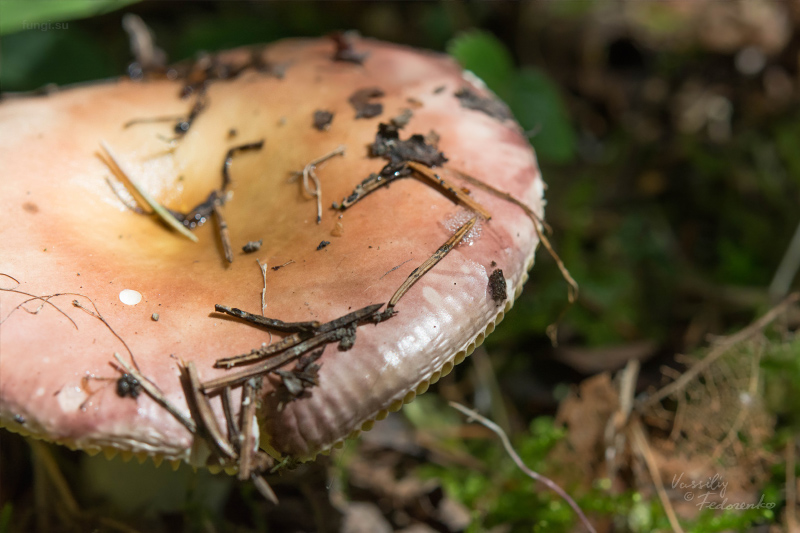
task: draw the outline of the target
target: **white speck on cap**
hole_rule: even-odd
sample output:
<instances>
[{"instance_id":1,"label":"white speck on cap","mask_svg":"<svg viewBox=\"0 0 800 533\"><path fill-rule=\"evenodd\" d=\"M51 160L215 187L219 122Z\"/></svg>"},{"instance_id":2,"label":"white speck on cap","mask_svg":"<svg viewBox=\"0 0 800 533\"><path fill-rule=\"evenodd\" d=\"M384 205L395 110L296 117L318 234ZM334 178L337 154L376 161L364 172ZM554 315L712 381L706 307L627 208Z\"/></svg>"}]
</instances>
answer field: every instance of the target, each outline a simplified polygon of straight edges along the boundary
<instances>
[{"instance_id":1,"label":"white speck on cap","mask_svg":"<svg viewBox=\"0 0 800 533\"><path fill-rule=\"evenodd\" d=\"M68 386L63 388L58 396L58 403L64 413L72 413L79 409L86 399L88 394L79 386Z\"/></svg>"},{"instance_id":2,"label":"white speck on cap","mask_svg":"<svg viewBox=\"0 0 800 533\"><path fill-rule=\"evenodd\" d=\"M143 296L138 292L131 289L125 289L120 292L119 297L121 302L127 305L135 305L141 302Z\"/></svg>"}]
</instances>

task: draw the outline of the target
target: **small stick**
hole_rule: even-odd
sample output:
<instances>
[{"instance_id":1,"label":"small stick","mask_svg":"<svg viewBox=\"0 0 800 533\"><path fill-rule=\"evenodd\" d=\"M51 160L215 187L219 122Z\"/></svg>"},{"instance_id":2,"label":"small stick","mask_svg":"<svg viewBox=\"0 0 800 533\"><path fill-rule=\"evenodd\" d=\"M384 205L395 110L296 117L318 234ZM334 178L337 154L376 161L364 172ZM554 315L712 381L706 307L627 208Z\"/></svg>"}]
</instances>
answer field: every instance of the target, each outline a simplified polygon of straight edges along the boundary
<instances>
[{"instance_id":1,"label":"small stick","mask_svg":"<svg viewBox=\"0 0 800 533\"><path fill-rule=\"evenodd\" d=\"M207 397L200 391L200 381L193 361L189 361L185 366L187 373L191 395L196 407L198 416L204 435L211 446L216 449L220 456L229 459L235 459L237 455L232 445L223 435L217 423L217 421Z\"/></svg>"},{"instance_id":2,"label":"small stick","mask_svg":"<svg viewBox=\"0 0 800 533\"><path fill-rule=\"evenodd\" d=\"M468 222L463 225L428 259L413 271L393 295L387 306L387 311L392 310L406 292L426 273L450 252L462 239L466 233L470 231L477 221L478 217L474 215Z\"/></svg>"},{"instance_id":3,"label":"small stick","mask_svg":"<svg viewBox=\"0 0 800 533\"><path fill-rule=\"evenodd\" d=\"M554 346L557 344L557 326L571 306L577 300L579 293L579 287L548 239L546 233L552 233L552 228L527 205L505 192L499 190L461 171L453 170L460 177L469 183L482 189L521 208L529 217L532 221L538 238L556 264L562 276L568 285L568 305L561 311L557 320L547 328L547 334ZM544 228L545 232L541 232L540 225Z\"/></svg>"},{"instance_id":4,"label":"small stick","mask_svg":"<svg viewBox=\"0 0 800 533\"><path fill-rule=\"evenodd\" d=\"M319 321L297 322L289 323L246 312L236 308L232 308L218 304L215 304L215 311L239 318L251 323L278 331L291 333L300 332L313 331L321 325Z\"/></svg>"},{"instance_id":5,"label":"small stick","mask_svg":"<svg viewBox=\"0 0 800 533\"><path fill-rule=\"evenodd\" d=\"M485 208L459 188L452 185L439 175L433 172L431 168L413 161L405 163L419 176L423 178L430 185L440 190L444 194L451 197L452 200L477 213L483 218L487 220L491 220L491 215Z\"/></svg>"},{"instance_id":6,"label":"small stick","mask_svg":"<svg viewBox=\"0 0 800 533\"><path fill-rule=\"evenodd\" d=\"M168 401L162 392L156 385L137 370L132 367L122 360L121 356L115 352L114 357L126 373L130 374L137 379L147 394L155 401L169 412L183 425L193 434L197 434L197 427L195 423L192 419L187 417Z\"/></svg>"},{"instance_id":7,"label":"small stick","mask_svg":"<svg viewBox=\"0 0 800 533\"><path fill-rule=\"evenodd\" d=\"M279 270L279 269L296 262L294 260L290 260L285 263L284 264L272 267L272 270L275 271Z\"/></svg>"},{"instance_id":8,"label":"small stick","mask_svg":"<svg viewBox=\"0 0 800 533\"><path fill-rule=\"evenodd\" d=\"M267 262L261 264L257 258L256 261L262 273L263 281L263 288L261 294L261 315L263 316L266 305L265 301L266 287L267 279L266 281Z\"/></svg>"},{"instance_id":9,"label":"small stick","mask_svg":"<svg viewBox=\"0 0 800 533\"><path fill-rule=\"evenodd\" d=\"M228 227L220 208L221 202L217 197L212 204L212 209L223 248L225 257L228 263L232 263L234 259L230 239Z\"/></svg>"},{"instance_id":10,"label":"small stick","mask_svg":"<svg viewBox=\"0 0 800 533\"><path fill-rule=\"evenodd\" d=\"M245 381L250 378L271 372L305 353L322 345L340 341L349 335L348 328L344 327L305 340L264 363L227 376L220 377L201 384L202 391L207 392L222 387L236 385Z\"/></svg>"},{"instance_id":11,"label":"small stick","mask_svg":"<svg viewBox=\"0 0 800 533\"><path fill-rule=\"evenodd\" d=\"M4 273L0 273L0 276L6 277L14 281L16 284L14 287L10 288L0 288L0 290L8 290L13 289L17 287L21 284L19 280L18 280L14 277L8 274Z\"/></svg>"},{"instance_id":12,"label":"small stick","mask_svg":"<svg viewBox=\"0 0 800 533\"><path fill-rule=\"evenodd\" d=\"M672 528L675 533L684 533L669 499L659 472L659 466L657 461L653 454L641 425L639 421L635 419L631 421L630 429L634 446L644 459L662 505Z\"/></svg>"},{"instance_id":13,"label":"small stick","mask_svg":"<svg viewBox=\"0 0 800 533\"><path fill-rule=\"evenodd\" d=\"M384 304L380 303L381 304L373 304L349 313L331 321L321 325L317 330L318 333L325 333L369 318L379 310Z\"/></svg>"},{"instance_id":14,"label":"small stick","mask_svg":"<svg viewBox=\"0 0 800 533\"><path fill-rule=\"evenodd\" d=\"M221 393L222 404L227 426L229 439L235 448L240 451L241 444L240 440L241 436L237 421L233 413L231 393L231 387L225 387Z\"/></svg>"},{"instance_id":15,"label":"small stick","mask_svg":"<svg viewBox=\"0 0 800 533\"><path fill-rule=\"evenodd\" d=\"M242 395L241 410L241 423L243 440L241 450L238 478L243 481L251 477L253 467L252 462L253 454L258 444L255 439L254 429L254 425L256 414L256 393L260 387L260 379L256 378L251 378L244 383Z\"/></svg>"},{"instance_id":16,"label":"small stick","mask_svg":"<svg viewBox=\"0 0 800 533\"><path fill-rule=\"evenodd\" d=\"M141 124L154 123L179 121L187 119L185 115L175 115L173 116L165 116L149 118L143 118L133 119L129 121L124 124L123 128L126 129L134 125Z\"/></svg>"},{"instance_id":17,"label":"small stick","mask_svg":"<svg viewBox=\"0 0 800 533\"><path fill-rule=\"evenodd\" d=\"M618 376L619 386L619 406L615 413L609 418L604 429L605 461L609 479L614 479L618 470L618 463L624 448L626 434L623 430L628 422L634 403L635 390L640 368L640 362L636 359L630 359L623 370Z\"/></svg>"},{"instance_id":18,"label":"small stick","mask_svg":"<svg viewBox=\"0 0 800 533\"><path fill-rule=\"evenodd\" d=\"M198 242L198 238L193 234L182 224L167 210L157 202L143 189L138 186L130 177L130 173L126 172L121 161L114 154L111 148L105 141L101 141L101 145L113 165L108 165L112 170L116 169L120 175L124 177L145 202L164 222L177 231L194 242Z\"/></svg>"},{"instance_id":19,"label":"small stick","mask_svg":"<svg viewBox=\"0 0 800 533\"><path fill-rule=\"evenodd\" d=\"M218 368L229 368L252 361L259 360L293 347L310 338L311 332L301 332L286 337L274 344L253 350L248 354L218 359L214 366ZM351 324L371 318L383 305L382 303L370 305L343 316L321 325L314 329L313 334L318 335L351 325Z\"/></svg>"},{"instance_id":20,"label":"small stick","mask_svg":"<svg viewBox=\"0 0 800 533\"><path fill-rule=\"evenodd\" d=\"M233 147L228 150L222 166L222 190L224 193L231 182L231 180L229 172L233 157L239 153L254 150L259 150L263 147L264 141L262 138L262 140Z\"/></svg>"},{"instance_id":21,"label":"small stick","mask_svg":"<svg viewBox=\"0 0 800 533\"><path fill-rule=\"evenodd\" d=\"M307 181L305 178L306 174L309 176L314 183L315 187L313 194L315 196L317 213L317 224L320 224L322 219L321 185L321 184L316 174L313 168L306 172L304 168L304 186ZM308 190L307 186L305 190Z\"/></svg>"},{"instance_id":22,"label":"small stick","mask_svg":"<svg viewBox=\"0 0 800 533\"><path fill-rule=\"evenodd\" d=\"M294 346L311 336L310 333L301 334L296 333L283 338L279 342L253 350L248 354L218 359L213 366L219 368L228 368L253 361L260 360Z\"/></svg>"},{"instance_id":23,"label":"small stick","mask_svg":"<svg viewBox=\"0 0 800 533\"><path fill-rule=\"evenodd\" d=\"M507 435L497 424L457 402L450 401L449 405L464 414L470 419L477 421L495 433L501 440L506 451L520 470L528 476L546 486L557 494L568 503L587 529L593 533L597 532L574 500L560 487L554 482L548 478L528 468L513 448Z\"/></svg>"},{"instance_id":24,"label":"small stick","mask_svg":"<svg viewBox=\"0 0 800 533\"><path fill-rule=\"evenodd\" d=\"M204 85L198 93L195 102L190 110L188 117L184 120L180 120L174 127L174 131L177 136L181 137L187 133L197 117L206 107L206 88Z\"/></svg>"},{"instance_id":25,"label":"small stick","mask_svg":"<svg viewBox=\"0 0 800 533\"><path fill-rule=\"evenodd\" d=\"M500 190L470 175L455 169L450 169L462 179L473 185L502 199L512 203L519 207L536 223L540 224L544 227L546 232L552 234L552 228L527 205L508 193Z\"/></svg>"},{"instance_id":26,"label":"small stick","mask_svg":"<svg viewBox=\"0 0 800 533\"><path fill-rule=\"evenodd\" d=\"M358 184L350 195L343 199L341 203L334 203L333 208L343 211L351 207L368 195L376 190L401 177L396 174L388 176L383 176L379 174L372 174Z\"/></svg>"},{"instance_id":27,"label":"small stick","mask_svg":"<svg viewBox=\"0 0 800 533\"><path fill-rule=\"evenodd\" d=\"M303 178L302 184L304 189L310 196L315 197L317 206L317 224L321 223L322 212L321 193L321 184L315 172L317 165L330 159L338 155L344 155L346 150L346 146L342 145L333 151L309 162L304 168L301 174ZM309 185L309 180L313 181L315 188L311 189Z\"/></svg>"}]
</instances>

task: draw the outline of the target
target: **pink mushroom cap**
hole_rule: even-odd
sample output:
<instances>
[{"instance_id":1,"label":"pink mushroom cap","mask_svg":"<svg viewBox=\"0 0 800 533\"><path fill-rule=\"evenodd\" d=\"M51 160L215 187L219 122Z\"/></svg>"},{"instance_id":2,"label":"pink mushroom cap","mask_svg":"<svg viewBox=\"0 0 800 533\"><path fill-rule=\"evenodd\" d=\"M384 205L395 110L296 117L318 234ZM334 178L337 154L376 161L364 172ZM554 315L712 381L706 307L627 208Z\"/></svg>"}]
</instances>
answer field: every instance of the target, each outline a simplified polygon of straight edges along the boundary
<instances>
[{"instance_id":1,"label":"pink mushroom cap","mask_svg":"<svg viewBox=\"0 0 800 533\"><path fill-rule=\"evenodd\" d=\"M122 79L63 89L48 96L7 98L0 103L0 214L0 286L41 296L63 294L17 306L29 297L9 291L0 292L0 420L7 429L91 452L118 450L161 459L197 462L192 453L195 436L148 396L118 397L114 381L86 380L86 376L119 378L110 364L116 351L129 360L126 348L103 322L71 304L74 299L93 311L91 300L112 329L128 344L140 368L172 402L189 416L179 363L193 361L203 381L234 371L212 367L216 359L247 352L282 336L214 312L217 303L261 314L262 273L254 258L267 263L264 315L286 321L328 321L368 305L387 302L406 277L444 243L472 214L417 178L397 179L343 212L330 208L387 162L368 153L380 124L410 108L413 114L399 137L435 132L447 162L433 171L461 186L491 214L400 299L391 320L358 326L355 345L347 352L328 344L320 360L319 383L298 399L280 404L275 375L264 380L258 414L261 447L272 454L305 460L327 450L412 400L468 356L510 309L532 265L538 241L535 225L520 207L458 179L461 171L508 193L542 215L544 187L531 146L515 122L464 107L454 94L465 86L481 97L493 97L449 57L370 40L356 40L357 51L369 53L362 65L334 60L330 40L284 40L262 50L268 62L287 66L282 79L250 68L234 79L209 83L206 107L182 138L172 143L174 121L123 127L129 120L186 114L193 101L178 97L184 82L165 79L141 82ZM108 143L138 183L167 208L186 212L219 186L221 165L230 147L264 139L263 149L236 156L230 167L232 196L223 208L236 258L231 265L223 259L213 222L195 229L196 244L151 217L128 210L109 183L115 176L101 157L100 141ZM315 203L289 176L342 145L347 152L318 165L324 209L317 225ZM358 119L349 98L357 89L378 87L384 95L369 100L384 106L379 116ZM507 299L498 304L489 287L489 276L500 268L507 283ZM334 113L328 130L313 128L313 114L320 109ZM250 52L237 50L221 54L221 61L243 62ZM122 303L121 292L135 290L143 299L134 305ZM210 399L221 428L226 426L219 396ZM242 244L261 239L264 245L254 254L241 253ZM233 391L237 411L239 389Z\"/></svg>"}]
</instances>

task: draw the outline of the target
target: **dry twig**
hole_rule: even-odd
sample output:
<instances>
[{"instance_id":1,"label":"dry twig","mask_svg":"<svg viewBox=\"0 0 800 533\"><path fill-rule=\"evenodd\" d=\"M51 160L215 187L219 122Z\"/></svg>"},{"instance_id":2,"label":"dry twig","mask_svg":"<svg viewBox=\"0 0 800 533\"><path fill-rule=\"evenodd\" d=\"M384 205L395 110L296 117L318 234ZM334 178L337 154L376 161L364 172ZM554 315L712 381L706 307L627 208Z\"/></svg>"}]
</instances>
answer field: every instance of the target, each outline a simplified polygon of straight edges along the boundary
<instances>
[{"instance_id":1,"label":"dry twig","mask_svg":"<svg viewBox=\"0 0 800 533\"><path fill-rule=\"evenodd\" d=\"M721 340L709 353L706 357L683 373L680 378L637 403L636 407L640 412L665 398L669 397L679 391L684 390L687 385L701 374L730 349L734 346L750 338L761 331L800 299L800 293L792 293L776 306L764 315L740 331Z\"/></svg>"},{"instance_id":2,"label":"dry twig","mask_svg":"<svg viewBox=\"0 0 800 533\"><path fill-rule=\"evenodd\" d=\"M568 304L561 312L557 320L546 329L553 345L557 345L557 327L572 304L577 301L579 293L579 286L568 270L548 239L545 233L552 233L552 228L528 206L508 193L498 189L461 171L453 170L457 175L466 181L484 190L521 208L533 222L534 228L540 241L556 264L562 276L568 285ZM544 228L545 232L541 231L540 226Z\"/></svg>"},{"instance_id":3,"label":"dry twig","mask_svg":"<svg viewBox=\"0 0 800 533\"><path fill-rule=\"evenodd\" d=\"M463 238L473 227L477 221L478 217L474 216L457 230L433 255L414 270L397 290L391 298L387 306L387 312L392 311L395 306L407 291L425 274L447 255Z\"/></svg>"},{"instance_id":4,"label":"dry twig","mask_svg":"<svg viewBox=\"0 0 800 533\"><path fill-rule=\"evenodd\" d=\"M470 419L477 421L495 433L501 440L506 451L520 470L528 476L546 486L564 499L577 515L586 528L592 533L596 533L596 530L574 500L560 487L554 482L548 478L528 468L513 448L507 435L497 424L459 403L451 401L449 405L464 414Z\"/></svg>"},{"instance_id":5,"label":"dry twig","mask_svg":"<svg viewBox=\"0 0 800 533\"><path fill-rule=\"evenodd\" d=\"M317 209L317 215L316 219L318 225L321 223L322 212L321 189L321 184L316 174L316 166L321 163L338 155L344 155L346 148L343 144L336 149L308 163L301 172L295 173L295 176L302 176L302 184L304 189L307 194L315 198ZM313 189L309 186L309 181L313 181L314 185Z\"/></svg>"},{"instance_id":6,"label":"dry twig","mask_svg":"<svg viewBox=\"0 0 800 533\"><path fill-rule=\"evenodd\" d=\"M630 429L634 446L644 459L650 474L671 526L675 533L684 533L669 499L663 484L655 457L653 455L646 437L641 425L639 421L634 419L630 425Z\"/></svg>"},{"instance_id":7,"label":"dry twig","mask_svg":"<svg viewBox=\"0 0 800 533\"><path fill-rule=\"evenodd\" d=\"M197 431L197 426L193 420L182 413L170 402L166 398L159 388L148 378L126 363L116 351L114 357L126 372L138 380L145 392L155 401L169 412L194 435Z\"/></svg>"}]
</instances>

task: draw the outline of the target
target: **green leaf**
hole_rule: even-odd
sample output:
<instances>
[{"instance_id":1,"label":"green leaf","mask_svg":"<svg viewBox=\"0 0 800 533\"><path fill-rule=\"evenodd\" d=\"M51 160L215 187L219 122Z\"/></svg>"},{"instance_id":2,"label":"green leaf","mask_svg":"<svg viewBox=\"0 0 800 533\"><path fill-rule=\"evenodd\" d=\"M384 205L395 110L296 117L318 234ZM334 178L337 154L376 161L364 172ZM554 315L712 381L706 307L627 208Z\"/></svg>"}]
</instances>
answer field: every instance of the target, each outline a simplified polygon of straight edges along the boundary
<instances>
[{"instance_id":1,"label":"green leaf","mask_svg":"<svg viewBox=\"0 0 800 533\"><path fill-rule=\"evenodd\" d=\"M10 530L11 521L13 514L13 506L11 502L7 502L0 510L0 533L8 533Z\"/></svg>"},{"instance_id":2,"label":"green leaf","mask_svg":"<svg viewBox=\"0 0 800 533\"><path fill-rule=\"evenodd\" d=\"M47 31L57 29L67 29L68 25L61 21L90 17L106 13L127 6L140 0L1 0L0 5L0 36L21 31L34 29L42 31Z\"/></svg>"},{"instance_id":3,"label":"green leaf","mask_svg":"<svg viewBox=\"0 0 800 533\"><path fill-rule=\"evenodd\" d=\"M3 37L0 52L0 86L5 91L22 91L31 90L49 83L64 85L84 81L116 76L120 74L120 67L110 58L110 50L118 50L110 40L100 41L80 28L75 28L68 31L26 31Z\"/></svg>"},{"instance_id":4,"label":"green leaf","mask_svg":"<svg viewBox=\"0 0 800 533\"><path fill-rule=\"evenodd\" d=\"M514 74L514 65L511 55L503 44L495 37L488 32L474 30L457 36L447 45L447 52L461 64L463 68L472 72L484 81L486 85L502 98L506 95Z\"/></svg>"},{"instance_id":5,"label":"green leaf","mask_svg":"<svg viewBox=\"0 0 800 533\"><path fill-rule=\"evenodd\" d=\"M513 80L508 100L509 106L524 129L536 131L532 141L540 159L554 163L567 163L573 159L575 152L575 135L557 86L541 71L531 68L523 68Z\"/></svg>"}]
</instances>

